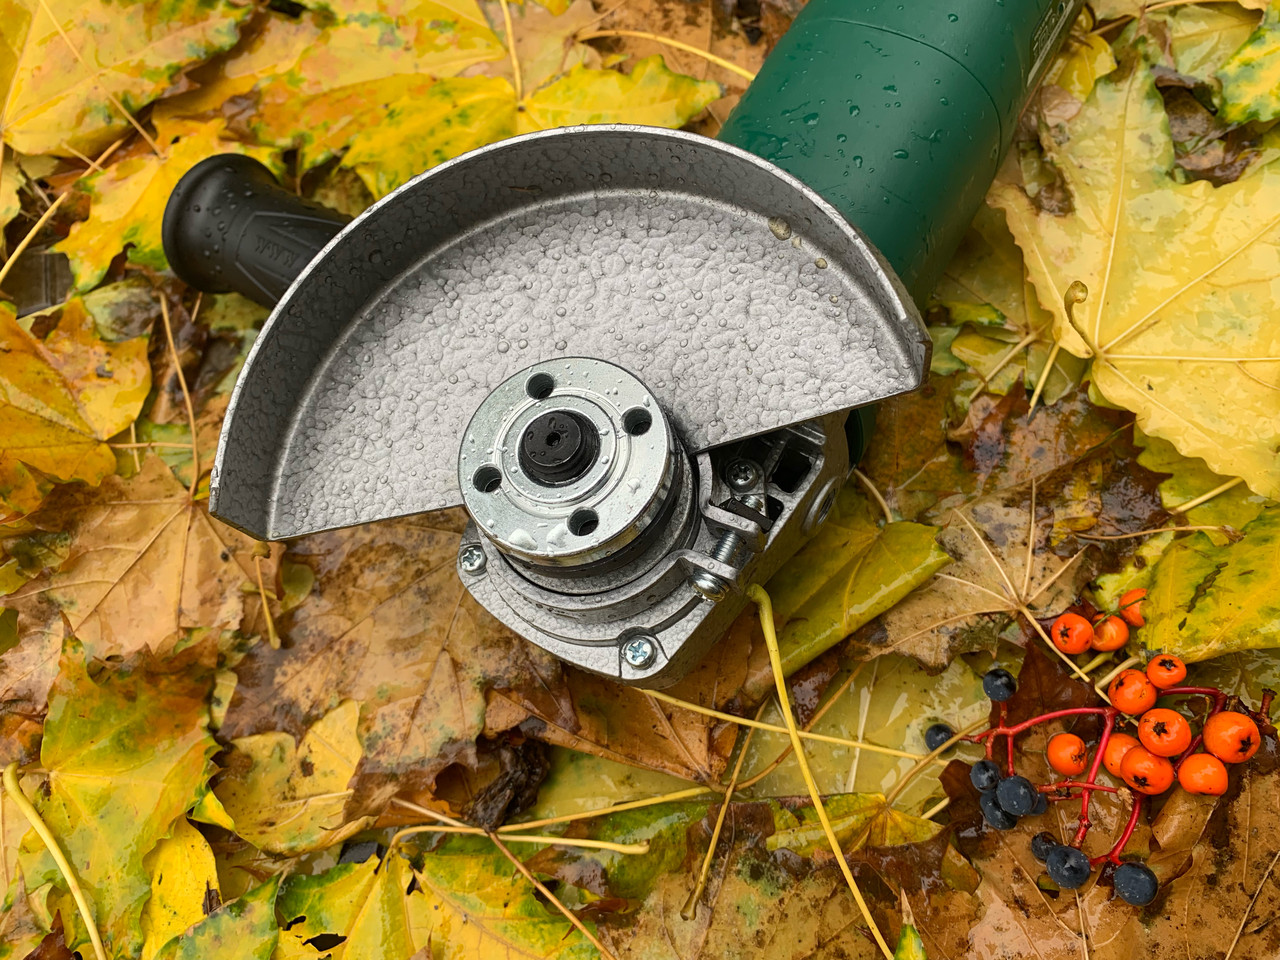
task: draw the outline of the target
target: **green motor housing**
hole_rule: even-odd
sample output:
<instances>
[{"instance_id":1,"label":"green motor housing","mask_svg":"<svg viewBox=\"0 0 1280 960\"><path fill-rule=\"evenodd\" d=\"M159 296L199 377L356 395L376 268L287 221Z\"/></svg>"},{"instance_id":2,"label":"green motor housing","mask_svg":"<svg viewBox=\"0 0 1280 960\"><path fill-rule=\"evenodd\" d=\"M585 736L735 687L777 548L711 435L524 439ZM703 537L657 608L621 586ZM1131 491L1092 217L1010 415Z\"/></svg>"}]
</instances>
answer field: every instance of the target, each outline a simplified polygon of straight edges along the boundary
<instances>
[{"instance_id":1,"label":"green motor housing","mask_svg":"<svg viewBox=\"0 0 1280 960\"><path fill-rule=\"evenodd\" d=\"M1081 0L809 0L726 122L720 138L771 161L815 189L878 247L919 305L924 304L980 205L1010 144L1021 111L1078 12Z\"/></svg>"}]
</instances>

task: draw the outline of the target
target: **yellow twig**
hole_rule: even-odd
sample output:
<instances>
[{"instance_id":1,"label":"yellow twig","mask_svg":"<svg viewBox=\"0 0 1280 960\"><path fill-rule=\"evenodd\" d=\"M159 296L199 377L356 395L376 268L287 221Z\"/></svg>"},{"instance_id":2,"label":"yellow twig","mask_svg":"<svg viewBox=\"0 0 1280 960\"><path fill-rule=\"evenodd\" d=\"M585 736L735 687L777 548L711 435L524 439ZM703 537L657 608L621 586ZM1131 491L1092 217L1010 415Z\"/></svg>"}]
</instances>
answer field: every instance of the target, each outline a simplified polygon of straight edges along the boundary
<instances>
[{"instance_id":1,"label":"yellow twig","mask_svg":"<svg viewBox=\"0 0 1280 960\"><path fill-rule=\"evenodd\" d=\"M932 761L937 758L946 750L974 731L986 726L987 720L983 718L974 722L955 734L916 764L898 780L885 797L885 802L887 806L891 805L915 777L930 766Z\"/></svg>"},{"instance_id":2,"label":"yellow twig","mask_svg":"<svg viewBox=\"0 0 1280 960\"><path fill-rule=\"evenodd\" d=\"M98 960L108 959L91 910L76 876L52 832L22 791L17 776L18 762L14 761L5 768L3 775L3 786L15 804L45 845L66 881L84 923Z\"/></svg>"},{"instance_id":3,"label":"yellow twig","mask_svg":"<svg viewBox=\"0 0 1280 960\"><path fill-rule=\"evenodd\" d=\"M1171 508L1169 512L1176 515L1184 514L1243 483L1243 478L1238 477L1227 481L1191 500Z\"/></svg>"},{"instance_id":4,"label":"yellow twig","mask_svg":"<svg viewBox=\"0 0 1280 960\"><path fill-rule=\"evenodd\" d=\"M3 283L13 265L30 244L38 233L52 217L62 203L70 194L70 189L54 200L39 218L31 229L15 247L0 269L0 285Z\"/></svg>"},{"instance_id":5,"label":"yellow twig","mask_svg":"<svg viewBox=\"0 0 1280 960\"><path fill-rule=\"evenodd\" d=\"M193 474L189 488L189 496L194 497L201 473L197 436L197 428L193 405L173 336L166 296L162 292L160 298L162 318L168 345L175 367L176 373L183 397L188 417L191 436L191 449L193 464Z\"/></svg>"},{"instance_id":6,"label":"yellow twig","mask_svg":"<svg viewBox=\"0 0 1280 960\"><path fill-rule=\"evenodd\" d=\"M628 37L647 40L674 48L700 57L751 82L755 79L755 74L729 61L696 47L671 38L644 31L613 29L608 29L576 34L576 41L621 37Z\"/></svg>"},{"instance_id":7,"label":"yellow twig","mask_svg":"<svg viewBox=\"0 0 1280 960\"><path fill-rule=\"evenodd\" d=\"M268 640L271 647L278 650L280 646L280 639L275 627L272 615L269 608L269 601L265 589L260 556L254 557L258 589L268 630Z\"/></svg>"},{"instance_id":8,"label":"yellow twig","mask_svg":"<svg viewBox=\"0 0 1280 960\"><path fill-rule=\"evenodd\" d=\"M576 813L524 822L510 823L498 827L496 832L503 834L561 823L582 820L669 802L674 802L717 792L713 787L695 787L666 794Z\"/></svg>"},{"instance_id":9,"label":"yellow twig","mask_svg":"<svg viewBox=\"0 0 1280 960\"><path fill-rule=\"evenodd\" d=\"M748 728L728 784L725 790L715 824L709 842L708 848L704 856L696 883L681 910L681 917L688 922L696 917L697 903L701 898L722 830L725 818L738 782L744 760L755 732L753 728ZM756 718L758 719L768 702L766 699L758 708Z\"/></svg>"},{"instance_id":10,"label":"yellow twig","mask_svg":"<svg viewBox=\"0 0 1280 960\"><path fill-rule=\"evenodd\" d=\"M1018 352L1031 344L1039 337L1034 332L1028 334L1009 348L1003 356L997 361L990 374L984 374L979 385L968 395L967 402L971 404L981 393L989 387L992 380L1012 359Z\"/></svg>"},{"instance_id":11,"label":"yellow twig","mask_svg":"<svg viewBox=\"0 0 1280 960\"><path fill-rule=\"evenodd\" d=\"M859 468L853 468L853 474L878 504L885 518L886 524L894 522L894 517L885 499L871 480Z\"/></svg>"},{"instance_id":12,"label":"yellow twig","mask_svg":"<svg viewBox=\"0 0 1280 960\"><path fill-rule=\"evenodd\" d=\"M931 819L939 813L946 809L951 804L951 799L948 797L940 801L928 810L921 814L921 819L927 820Z\"/></svg>"},{"instance_id":13,"label":"yellow twig","mask_svg":"<svg viewBox=\"0 0 1280 960\"><path fill-rule=\"evenodd\" d=\"M649 851L648 841L635 844L626 844L583 838L569 838L547 835L515 834L503 834L504 838L509 841L605 850L622 854L641 855ZM480 836L492 836L495 832L472 826L452 826L439 823L402 828L394 834L388 846L388 855L406 837L424 833L461 834Z\"/></svg>"},{"instance_id":14,"label":"yellow twig","mask_svg":"<svg viewBox=\"0 0 1280 960\"><path fill-rule=\"evenodd\" d=\"M516 48L516 39L514 34L509 4L509 0L499 0L503 18L508 50L513 72L513 83L516 101L522 100L522 82L520 65Z\"/></svg>"},{"instance_id":15,"label":"yellow twig","mask_svg":"<svg viewBox=\"0 0 1280 960\"><path fill-rule=\"evenodd\" d=\"M1188 531L1215 531L1233 539L1240 539L1240 534L1229 527L1218 525L1185 525L1183 526L1168 526L1123 534L1109 535L1098 535L1074 534L1079 539L1101 541L1119 540L1143 537L1163 533L1174 533Z\"/></svg>"},{"instance_id":16,"label":"yellow twig","mask_svg":"<svg viewBox=\"0 0 1280 960\"><path fill-rule=\"evenodd\" d=\"M647 696L685 709L728 722L776 733L789 733L786 727L737 716L681 700L659 691L645 690ZM920 759L923 755L869 743L808 732L801 730L798 735L802 738L870 752L916 760Z\"/></svg>"},{"instance_id":17,"label":"yellow twig","mask_svg":"<svg viewBox=\"0 0 1280 960\"><path fill-rule=\"evenodd\" d=\"M427 807L416 804L398 797L393 797L391 802L402 807L429 817L437 821L452 826L461 827L468 826L460 821Z\"/></svg>"},{"instance_id":18,"label":"yellow twig","mask_svg":"<svg viewBox=\"0 0 1280 960\"><path fill-rule=\"evenodd\" d=\"M1028 409L1028 418L1030 418L1035 409L1037 403L1041 396L1051 374L1061 347L1060 343L1055 340L1049 354L1033 392Z\"/></svg>"},{"instance_id":19,"label":"yellow twig","mask_svg":"<svg viewBox=\"0 0 1280 960\"><path fill-rule=\"evenodd\" d=\"M831 708L845 693L860 674L867 662L863 661L858 664L836 691L832 693L803 727L808 732ZM738 789L744 790L759 782L779 767L792 752L792 748L789 742L786 747L762 770L738 785Z\"/></svg>"},{"instance_id":20,"label":"yellow twig","mask_svg":"<svg viewBox=\"0 0 1280 960\"><path fill-rule=\"evenodd\" d=\"M496 833L490 833L489 837L499 850L540 893L562 913L597 950L605 960L617 960L616 956L606 948L590 931L575 914L568 910L555 894L533 875L531 871L505 846Z\"/></svg>"},{"instance_id":21,"label":"yellow twig","mask_svg":"<svg viewBox=\"0 0 1280 960\"><path fill-rule=\"evenodd\" d=\"M759 617L773 673L780 707L800 770L816 812L837 863L870 931L886 960L893 960L893 953L880 931L860 891L825 810L820 792L809 768L789 701L774 624L771 600L764 588L753 583L748 589L748 597L758 605Z\"/></svg>"}]
</instances>

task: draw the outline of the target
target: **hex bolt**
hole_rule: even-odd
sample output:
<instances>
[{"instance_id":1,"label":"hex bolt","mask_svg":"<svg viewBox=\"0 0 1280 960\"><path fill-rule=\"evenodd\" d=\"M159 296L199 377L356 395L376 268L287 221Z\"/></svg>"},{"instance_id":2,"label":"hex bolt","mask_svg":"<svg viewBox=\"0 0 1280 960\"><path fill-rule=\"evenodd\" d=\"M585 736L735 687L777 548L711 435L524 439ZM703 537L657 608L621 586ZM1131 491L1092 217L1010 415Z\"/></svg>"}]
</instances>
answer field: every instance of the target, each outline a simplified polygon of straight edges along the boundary
<instances>
[{"instance_id":1,"label":"hex bolt","mask_svg":"<svg viewBox=\"0 0 1280 960\"><path fill-rule=\"evenodd\" d=\"M757 484L760 478L760 470L757 465L747 459L736 459L729 463L724 472L724 477L728 485L736 492L742 492L750 489Z\"/></svg>"},{"instance_id":2,"label":"hex bolt","mask_svg":"<svg viewBox=\"0 0 1280 960\"><path fill-rule=\"evenodd\" d=\"M699 571L690 578L690 585L706 599L716 603L722 600L728 595L729 584L722 578L707 571ZM722 563L731 564L744 541L740 534L732 530L722 534L710 552L711 558ZM763 512L766 506L764 498L754 493L740 498L740 503L757 512Z\"/></svg>"},{"instance_id":3,"label":"hex bolt","mask_svg":"<svg viewBox=\"0 0 1280 960\"><path fill-rule=\"evenodd\" d=\"M643 635L637 635L628 640L622 648L624 658L631 667L638 669L642 669L651 665L656 658L657 652L657 646L653 638Z\"/></svg>"},{"instance_id":4,"label":"hex bolt","mask_svg":"<svg viewBox=\"0 0 1280 960\"><path fill-rule=\"evenodd\" d=\"M483 550L478 544L467 544L459 553L459 565L463 572L473 575L477 575L484 571L487 561Z\"/></svg>"}]
</instances>

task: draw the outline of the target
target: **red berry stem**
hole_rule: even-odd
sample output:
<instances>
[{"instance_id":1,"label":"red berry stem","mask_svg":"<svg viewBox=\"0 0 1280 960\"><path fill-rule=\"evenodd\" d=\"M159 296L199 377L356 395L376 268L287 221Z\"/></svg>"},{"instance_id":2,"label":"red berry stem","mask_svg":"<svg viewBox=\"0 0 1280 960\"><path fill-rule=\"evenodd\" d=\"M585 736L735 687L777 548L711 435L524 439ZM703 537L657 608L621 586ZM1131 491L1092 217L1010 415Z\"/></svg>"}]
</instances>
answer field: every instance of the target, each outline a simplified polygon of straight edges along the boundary
<instances>
[{"instance_id":1,"label":"red berry stem","mask_svg":"<svg viewBox=\"0 0 1280 960\"><path fill-rule=\"evenodd\" d=\"M1145 797L1135 794L1133 804L1128 821L1120 837L1110 851L1106 854L1090 859L1090 866L1094 867L1108 860L1117 865L1121 864L1120 856L1135 830L1143 808Z\"/></svg>"},{"instance_id":2,"label":"red berry stem","mask_svg":"<svg viewBox=\"0 0 1280 960\"><path fill-rule=\"evenodd\" d=\"M1095 784L1103 758L1120 711L1113 707L1103 708L1104 720L1104 728L1086 779L1088 783ZM1088 814L1088 810L1093 791L1086 791L1082 795L1077 831L1070 845L1080 849L1092 824Z\"/></svg>"},{"instance_id":3,"label":"red berry stem","mask_svg":"<svg viewBox=\"0 0 1280 960\"><path fill-rule=\"evenodd\" d=\"M1228 695L1217 688L1205 687L1170 687L1160 691L1161 696L1194 695L1201 695L1213 699L1213 707L1210 714L1219 712L1224 708Z\"/></svg>"}]
</instances>

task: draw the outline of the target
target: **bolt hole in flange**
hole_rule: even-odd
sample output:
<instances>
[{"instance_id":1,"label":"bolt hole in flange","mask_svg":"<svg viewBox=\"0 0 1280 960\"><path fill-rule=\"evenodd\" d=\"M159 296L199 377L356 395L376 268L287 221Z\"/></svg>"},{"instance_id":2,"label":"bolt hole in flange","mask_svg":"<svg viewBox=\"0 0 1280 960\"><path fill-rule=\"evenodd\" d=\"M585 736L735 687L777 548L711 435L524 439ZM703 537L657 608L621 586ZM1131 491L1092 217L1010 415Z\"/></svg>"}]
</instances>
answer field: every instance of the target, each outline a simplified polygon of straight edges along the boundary
<instances>
[{"instance_id":1,"label":"bolt hole in flange","mask_svg":"<svg viewBox=\"0 0 1280 960\"><path fill-rule=\"evenodd\" d=\"M498 468L491 465L486 465L478 469L473 476L473 482L476 489L482 493L493 493L501 487L502 476Z\"/></svg>"},{"instance_id":2,"label":"bolt hole in flange","mask_svg":"<svg viewBox=\"0 0 1280 960\"><path fill-rule=\"evenodd\" d=\"M541 400L549 396L555 388L555 380L548 374L540 372L530 377L526 384L526 392L532 399Z\"/></svg>"},{"instance_id":3,"label":"bolt hole in flange","mask_svg":"<svg viewBox=\"0 0 1280 960\"><path fill-rule=\"evenodd\" d=\"M622 420L624 429L630 436L640 436L645 434L650 428L652 424L652 417L648 410L638 407L625 411Z\"/></svg>"},{"instance_id":4,"label":"bolt hole in flange","mask_svg":"<svg viewBox=\"0 0 1280 960\"><path fill-rule=\"evenodd\" d=\"M599 518L595 510L583 508L575 511L569 518L567 525L570 532L576 536L586 536L592 533L598 528Z\"/></svg>"}]
</instances>

